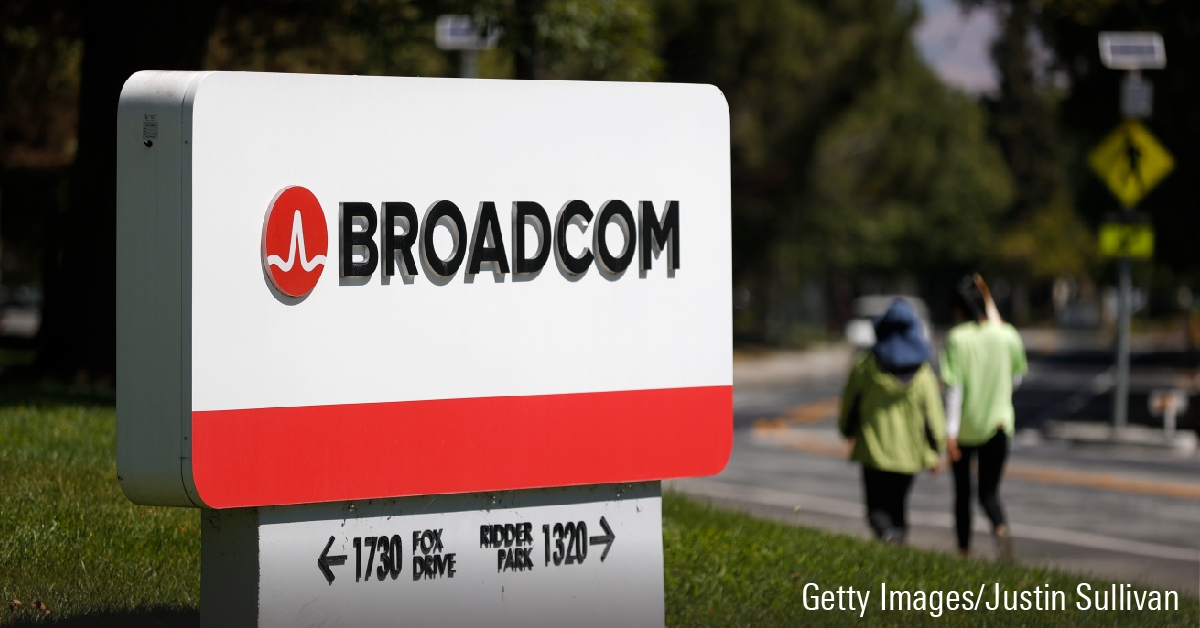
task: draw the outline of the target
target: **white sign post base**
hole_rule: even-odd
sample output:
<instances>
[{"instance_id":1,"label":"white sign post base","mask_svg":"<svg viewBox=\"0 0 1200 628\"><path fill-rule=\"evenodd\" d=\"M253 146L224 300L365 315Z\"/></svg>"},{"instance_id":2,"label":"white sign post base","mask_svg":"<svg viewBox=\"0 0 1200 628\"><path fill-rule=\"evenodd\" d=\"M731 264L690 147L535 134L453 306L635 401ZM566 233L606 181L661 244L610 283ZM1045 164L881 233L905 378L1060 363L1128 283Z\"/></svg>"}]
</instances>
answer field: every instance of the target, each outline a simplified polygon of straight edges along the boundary
<instances>
[{"instance_id":1,"label":"white sign post base","mask_svg":"<svg viewBox=\"0 0 1200 628\"><path fill-rule=\"evenodd\" d=\"M663 626L665 622L660 482L645 482L514 491L202 511L201 626L312 626L321 625L390 626Z\"/></svg>"}]
</instances>

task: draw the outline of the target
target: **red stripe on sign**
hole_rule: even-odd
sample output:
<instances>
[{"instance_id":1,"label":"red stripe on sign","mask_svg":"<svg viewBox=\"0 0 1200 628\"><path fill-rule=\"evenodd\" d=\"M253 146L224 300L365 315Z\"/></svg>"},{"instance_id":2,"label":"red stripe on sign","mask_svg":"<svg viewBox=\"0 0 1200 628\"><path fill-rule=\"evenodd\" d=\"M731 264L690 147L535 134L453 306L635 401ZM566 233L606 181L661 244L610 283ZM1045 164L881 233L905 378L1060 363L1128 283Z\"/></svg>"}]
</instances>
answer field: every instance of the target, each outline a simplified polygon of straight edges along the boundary
<instances>
[{"instance_id":1,"label":"red stripe on sign","mask_svg":"<svg viewBox=\"0 0 1200 628\"><path fill-rule=\"evenodd\" d=\"M573 485L642 481L716 474L725 467L732 445L732 386L703 387L520 397L498 397L288 408L193 412L193 477L198 494L208 507L221 508L308 503L431 494L462 493Z\"/></svg>"}]
</instances>

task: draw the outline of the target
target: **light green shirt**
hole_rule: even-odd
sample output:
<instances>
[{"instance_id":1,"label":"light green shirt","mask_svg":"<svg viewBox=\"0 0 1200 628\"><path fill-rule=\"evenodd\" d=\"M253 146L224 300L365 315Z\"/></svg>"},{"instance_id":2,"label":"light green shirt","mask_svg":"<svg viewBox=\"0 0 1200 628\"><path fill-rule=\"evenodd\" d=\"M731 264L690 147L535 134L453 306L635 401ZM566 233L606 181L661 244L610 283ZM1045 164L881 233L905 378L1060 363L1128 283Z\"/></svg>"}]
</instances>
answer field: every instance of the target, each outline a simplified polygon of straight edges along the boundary
<instances>
[{"instance_id":1,"label":"light green shirt","mask_svg":"<svg viewBox=\"0 0 1200 628\"><path fill-rule=\"evenodd\" d=\"M844 431L851 418L850 413L857 409L860 427L852 436L855 440L850 459L872 468L887 471L912 474L935 466L945 442L945 419L936 376L928 363L921 365L907 384L881 369L875 356L870 352L865 352L856 359L844 391L839 419L839 429ZM935 442L930 443L926 433L927 427Z\"/></svg>"},{"instance_id":2,"label":"light green shirt","mask_svg":"<svg viewBox=\"0 0 1200 628\"><path fill-rule=\"evenodd\" d=\"M958 442L963 445L973 446L985 443L1001 428L1011 437L1014 429L1014 411L1012 401L1013 377L1027 372L1026 355L1018 332L1008 323L966 322L953 327L947 336L944 352L941 357L941 375L946 386L961 386L963 390L961 424L958 434Z\"/></svg>"}]
</instances>

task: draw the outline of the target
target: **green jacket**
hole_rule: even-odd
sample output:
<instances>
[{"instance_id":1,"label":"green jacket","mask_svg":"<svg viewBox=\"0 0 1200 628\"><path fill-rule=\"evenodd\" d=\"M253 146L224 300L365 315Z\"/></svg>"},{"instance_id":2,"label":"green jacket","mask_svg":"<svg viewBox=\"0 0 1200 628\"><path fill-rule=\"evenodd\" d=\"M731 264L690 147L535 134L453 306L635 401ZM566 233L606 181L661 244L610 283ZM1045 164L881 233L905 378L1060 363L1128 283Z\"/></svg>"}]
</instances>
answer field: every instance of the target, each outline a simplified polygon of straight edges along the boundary
<instances>
[{"instance_id":1,"label":"green jacket","mask_svg":"<svg viewBox=\"0 0 1200 628\"><path fill-rule=\"evenodd\" d=\"M935 466L945 445L945 417L937 379L928 363L921 365L908 385L882 370L873 353L865 352L855 360L843 395L838 428L844 432L851 419L850 414L856 406L859 414L859 427L851 437L855 439L850 459L875 469L903 473L915 473ZM936 449L932 447L926 434L927 426L936 444Z\"/></svg>"}]
</instances>

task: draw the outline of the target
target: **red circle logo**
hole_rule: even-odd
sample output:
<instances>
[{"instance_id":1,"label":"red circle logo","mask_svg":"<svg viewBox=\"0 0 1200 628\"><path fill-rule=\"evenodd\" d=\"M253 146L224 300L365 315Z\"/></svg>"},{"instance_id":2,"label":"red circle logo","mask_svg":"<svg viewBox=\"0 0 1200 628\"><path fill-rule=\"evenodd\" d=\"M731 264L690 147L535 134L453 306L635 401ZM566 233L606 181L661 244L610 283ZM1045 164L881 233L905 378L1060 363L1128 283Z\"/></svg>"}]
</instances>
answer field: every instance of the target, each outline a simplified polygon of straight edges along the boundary
<instances>
[{"instance_id":1,"label":"red circle logo","mask_svg":"<svg viewBox=\"0 0 1200 628\"><path fill-rule=\"evenodd\" d=\"M299 298L307 295L315 286L326 264L328 248L328 234L325 215L314 194L304 187L294 186L284 189L275 197L268 208L265 220L262 243L262 262L266 273L274 287L287 296Z\"/></svg>"}]
</instances>

